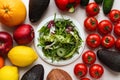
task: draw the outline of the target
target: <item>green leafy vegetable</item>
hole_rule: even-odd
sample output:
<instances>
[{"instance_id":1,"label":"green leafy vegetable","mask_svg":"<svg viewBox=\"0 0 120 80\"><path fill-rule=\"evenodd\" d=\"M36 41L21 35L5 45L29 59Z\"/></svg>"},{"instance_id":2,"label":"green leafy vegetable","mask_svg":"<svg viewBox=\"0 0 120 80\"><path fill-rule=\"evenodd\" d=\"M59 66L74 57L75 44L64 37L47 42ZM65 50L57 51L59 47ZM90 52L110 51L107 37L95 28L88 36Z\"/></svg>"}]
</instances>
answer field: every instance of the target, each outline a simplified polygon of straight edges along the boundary
<instances>
[{"instance_id":1,"label":"green leafy vegetable","mask_svg":"<svg viewBox=\"0 0 120 80\"><path fill-rule=\"evenodd\" d=\"M54 20L52 20L48 22L43 26L42 27L39 31L39 39L38 37L39 42L38 46L41 46L43 51L44 55L49 58L53 61L65 60L71 58L78 50L78 49L80 46L82 42L82 40L78 33L77 29L76 28L76 27L73 22L69 19L59 18L57 20L55 16ZM49 28L48 26L49 24Z\"/></svg>"}]
</instances>

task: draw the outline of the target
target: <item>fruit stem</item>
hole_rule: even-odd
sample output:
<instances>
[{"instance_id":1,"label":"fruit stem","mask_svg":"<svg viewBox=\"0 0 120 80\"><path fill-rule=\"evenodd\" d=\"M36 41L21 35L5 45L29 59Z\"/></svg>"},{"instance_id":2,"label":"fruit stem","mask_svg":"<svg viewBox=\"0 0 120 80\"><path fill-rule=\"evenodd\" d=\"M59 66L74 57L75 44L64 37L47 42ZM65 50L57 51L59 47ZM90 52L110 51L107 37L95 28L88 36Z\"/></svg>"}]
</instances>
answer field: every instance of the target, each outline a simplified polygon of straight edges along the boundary
<instances>
[{"instance_id":1,"label":"fruit stem","mask_svg":"<svg viewBox=\"0 0 120 80\"><path fill-rule=\"evenodd\" d=\"M4 8L6 14L7 12L8 14L9 10L8 8Z\"/></svg>"},{"instance_id":2,"label":"fruit stem","mask_svg":"<svg viewBox=\"0 0 120 80\"><path fill-rule=\"evenodd\" d=\"M73 7L72 7L67 11L71 13L75 12L75 8Z\"/></svg>"}]
</instances>

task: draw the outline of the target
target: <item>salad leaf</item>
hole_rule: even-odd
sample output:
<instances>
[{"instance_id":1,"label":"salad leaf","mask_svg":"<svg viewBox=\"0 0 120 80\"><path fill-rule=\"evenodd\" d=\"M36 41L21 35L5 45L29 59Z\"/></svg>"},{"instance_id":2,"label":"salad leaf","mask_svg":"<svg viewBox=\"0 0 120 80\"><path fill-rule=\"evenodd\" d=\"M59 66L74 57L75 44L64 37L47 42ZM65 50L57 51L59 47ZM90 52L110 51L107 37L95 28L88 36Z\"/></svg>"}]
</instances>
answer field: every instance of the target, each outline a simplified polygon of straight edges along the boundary
<instances>
[{"instance_id":1,"label":"salad leaf","mask_svg":"<svg viewBox=\"0 0 120 80\"><path fill-rule=\"evenodd\" d=\"M70 19L58 18L57 20L55 16L54 18L55 19L50 21L54 21L54 26L53 26L52 26L48 28L47 26L49 22L48 22L43 26L42 27L39 31L39 36L38 40L39 42L38 46L41 46L42 48L43 53L45 56L53 61L65 60L71 58L73 56L74 56L75 53L78 52L78 48L79 48L82 42L82 41L81 37L80 37L75 25L74 24ZM51 29L53 29L53 27L54 27L54 31L52 32L51 33Z\"/></svg>"}]
</instances>

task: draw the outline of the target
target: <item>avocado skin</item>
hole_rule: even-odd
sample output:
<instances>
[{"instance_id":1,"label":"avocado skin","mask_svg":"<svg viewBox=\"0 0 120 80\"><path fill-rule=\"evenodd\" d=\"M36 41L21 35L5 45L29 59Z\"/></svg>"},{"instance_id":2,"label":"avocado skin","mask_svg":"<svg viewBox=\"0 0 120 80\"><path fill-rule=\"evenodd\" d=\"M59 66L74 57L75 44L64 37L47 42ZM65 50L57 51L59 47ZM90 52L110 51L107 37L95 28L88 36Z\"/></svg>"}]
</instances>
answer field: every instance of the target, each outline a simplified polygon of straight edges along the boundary
<instances>
[{"instance_id":1,"label":"avocado skin","mask_svg":"<svg viewBox=\"0 0 120 80\"><path fill-rule=\"evenodd\" d=\"M50 2L50 0L30 0L29 3L29 18L32 23L36 22L41 18L43 14L46 10Z\"/></svg>"},{"instance_id":2,"label":"avocado skin","mask_svg":"<svg viewBox=\"0 0 120 80\"><path fill-rule=\"evenodd\" d=\"M44 69L42 65L40 64L38 64L34 66L29 70L22 76L21 80L43 80L44 78Z\"/></svg>"},{"instance_id":3,"label":"avocado skin","mask_svg":"<svg viewBox=\"0 0 120 80\"><path fill-rule=\"evenodd\" d=\"M103 0L93 0L98 4L102 4Z\"/></svg>"},{"instance_id":4,"label":"avocado skin","mask_svg":"<svg viewBox=\"0 0 120 80\"><path fill-rule=\"evenodd\" d=\"M89 0L81 0L80 5L83 6L87 6L89 2Z\"/></svg>"},{"instance_id":5,"label":"avocado skin","mask_svg":"<svg viewBox=\"0 0 120 80\"><path fill-rule=\"evenodd\" d=\"M116 72L120 72L120 52L116 51L109 50L105 49L101 49L97 51L97 56L98 58L101 62L112 70Z\"/></svg>"}]
</instances>

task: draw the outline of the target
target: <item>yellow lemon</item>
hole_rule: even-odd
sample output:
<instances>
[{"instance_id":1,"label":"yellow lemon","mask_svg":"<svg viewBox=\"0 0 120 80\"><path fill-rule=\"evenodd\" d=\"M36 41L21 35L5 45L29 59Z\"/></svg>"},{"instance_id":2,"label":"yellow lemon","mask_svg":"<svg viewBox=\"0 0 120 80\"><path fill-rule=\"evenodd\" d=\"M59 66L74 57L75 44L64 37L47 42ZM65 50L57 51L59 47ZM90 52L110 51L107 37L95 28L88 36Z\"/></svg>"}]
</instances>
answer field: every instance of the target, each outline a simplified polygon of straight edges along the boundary
<instances>
[{"instance_id":1,"label":"yellow lemon","mask_svg":"<svg viewBox=\"0 0 120 80\"><path fill-rule=\"evenodd\" d=\"M1 68L0 71L0 80L19 80L18 68L14 66L5 66Z\"/></svg>"},{"instance_id":2,"label":"yellow lemon","mask_svg":"<svg viewBox=\"0 0 120 80\"><path fill-rule=\"evenodd\" d=\"M36 53L31 47L23 46L15 46L17 47L13 47L8 53L8 57L9 59L12 63L13 64L20 67L24 67L32 64L38 57Z\"/></svg>"}]
</instances>

